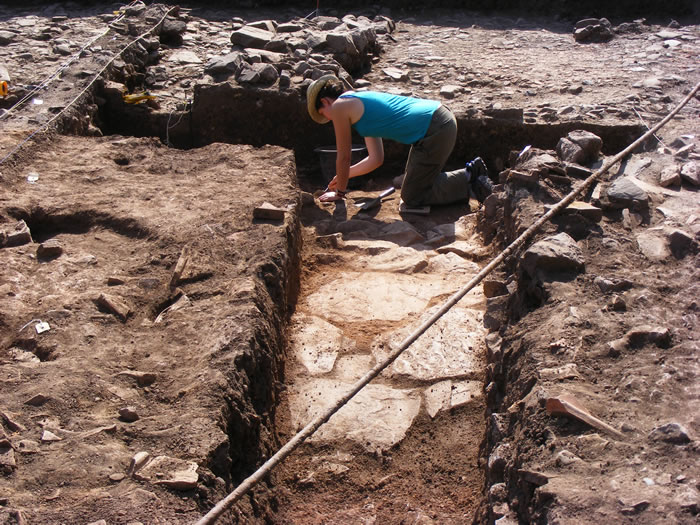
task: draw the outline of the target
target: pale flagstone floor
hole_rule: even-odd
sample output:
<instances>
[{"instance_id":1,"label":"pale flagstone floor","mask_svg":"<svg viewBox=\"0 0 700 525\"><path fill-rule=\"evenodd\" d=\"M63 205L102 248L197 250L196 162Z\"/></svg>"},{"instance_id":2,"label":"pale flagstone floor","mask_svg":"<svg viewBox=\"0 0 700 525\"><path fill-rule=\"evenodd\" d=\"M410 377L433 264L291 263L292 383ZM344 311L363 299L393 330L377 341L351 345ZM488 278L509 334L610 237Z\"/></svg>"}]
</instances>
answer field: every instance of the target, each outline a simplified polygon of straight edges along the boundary
<instances>
[{"instance_id":1,"label":"pale flagstone floor","mask_svg":"<svg viewBox=\"0 0 700 525\"><path fill-rule=\"evenodd\" d=\"M292 367L288 393L292 424L297 431L349 390L353 383L396 347L478 271L480 266L465 257L479 252L480 244L469 227L451 224L435 227L427 238L438 239L446 230L452 232L451 243L434 242L432 249L421 235L405 235L408 222L393 227L403 232L400 240L387 243L385 233L391 226L378 234L379 239L340 242L335 250L342 255L343 267L340 271L336 263L327 273L337 275L338 279L315 287L313 281L325 273L320 267L306 289L316 290L300 299L292 324L290 357L300 365ZM356 442L370 451L387 450L403 439L419 413L424 410L432 419L439 413L478 399L482 394L480 375L483 366L481 345L485 334L483 326L483 291L478 286L412 344L395 362L337 413L312 436L311 442ZM358 326L363 327L362 336L358 334Z\"/></svg>"}]
</instances>

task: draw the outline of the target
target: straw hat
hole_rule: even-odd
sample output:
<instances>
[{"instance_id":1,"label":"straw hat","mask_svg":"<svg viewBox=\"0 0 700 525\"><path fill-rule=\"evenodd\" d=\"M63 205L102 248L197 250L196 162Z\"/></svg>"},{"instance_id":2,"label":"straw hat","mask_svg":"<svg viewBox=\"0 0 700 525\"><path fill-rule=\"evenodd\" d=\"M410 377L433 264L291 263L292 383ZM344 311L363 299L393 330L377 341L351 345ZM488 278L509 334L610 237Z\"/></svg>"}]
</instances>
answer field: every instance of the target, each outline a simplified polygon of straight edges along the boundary
<instances>
[{"instance_id":1,"label":"straw hat","mask_svg":"<svg viewBox=\"0 0 700 525\"><path fill-rule=\"evenodd\" d=\"M319 92L329 80L336 80L337 76L330 74L322 76L316 80L308 87L306 96L308 113L315 122L322 124L329 122L329 120L319 113L316 107L316 102Z\"/></svg>"}]
</instances>

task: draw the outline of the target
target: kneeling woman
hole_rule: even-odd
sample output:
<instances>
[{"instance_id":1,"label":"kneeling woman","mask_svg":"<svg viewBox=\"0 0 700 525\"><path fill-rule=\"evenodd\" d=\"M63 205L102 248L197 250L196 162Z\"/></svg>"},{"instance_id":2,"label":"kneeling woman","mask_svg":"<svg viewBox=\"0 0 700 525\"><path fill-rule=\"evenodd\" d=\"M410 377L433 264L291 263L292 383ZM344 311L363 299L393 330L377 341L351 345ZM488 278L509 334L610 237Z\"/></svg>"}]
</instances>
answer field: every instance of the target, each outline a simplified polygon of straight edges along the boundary
<instances>
[{"instance_id":1,"label":"kneeling woman","mask_svg":"<svg viewBox=\"0 0 700 525\"><path fill-rule=\"evenodd\" d=\"M482 159L473 160L470 168L447 172L441 171L455 144L457 128L455 117L450 110L436 101L369 91L363 92L344 91L342 83L334 75L325 75L312 83L307 90L307 105L310 116L318 123L333 122L337 149L336 174L329 184L328 191L319 198L324 202L336 201L344 198L349 178L363 175L381 166L384 160L383 138L411 145L400 195L406 206L413 207L444 204L467 200L469 196L470 178L487 174ZM368 156L356 164L351 165L351 127L365 138Z\"/></svg>"}]
</instances>

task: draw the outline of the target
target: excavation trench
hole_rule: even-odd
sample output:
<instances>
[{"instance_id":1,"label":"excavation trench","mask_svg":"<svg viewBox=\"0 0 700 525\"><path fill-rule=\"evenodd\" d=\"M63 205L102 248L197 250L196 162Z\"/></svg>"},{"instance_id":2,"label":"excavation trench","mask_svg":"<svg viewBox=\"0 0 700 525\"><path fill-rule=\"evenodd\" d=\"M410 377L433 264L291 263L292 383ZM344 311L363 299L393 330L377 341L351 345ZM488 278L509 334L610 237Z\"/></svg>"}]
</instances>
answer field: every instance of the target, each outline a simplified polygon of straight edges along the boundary
<instances>
[{"instance_id":1,"label":"excavation trench","mask_svg":"<svg viewBox=\"0 0 700 525\"><path fill-rule=\"evenodd\" d=\"M620 151L645 131L645 127L682 88L677 74L693 40L673 41L655 58L644 49L654 38L642 22L627 25L641 33L617 36L604 46L611 67L600 68L600 47L574 44L569 24L475 16L464 9L444 15L430 11L396 25L371 8L377 46L367 46L360 64L322 47L324 69L303 72L290 46L271 88L246 83L247 76L209 69L209 59L232 51L230 15L200 16L187 9L171 11L186 26L182 43L167 38L159 21L171 8L157 5L150 12L133 11L58 79L66 83L11 116L0 140L3 191L0 197L0 379L5 387L0 416L0 515L19 522L71 523L88 522L194 523L271 458L297 431L341 396L499 253L582 180L586 170L567 170L550 152L570 130L589 130L602 139L604 156ZM601 207L562 215L543 227L543 235L565 232L586 249L586 274L545 283L523 277L518 257L505 260L483 284L466 295L300 447L219 518L221 523L490 523L501 517L546 522L548 510L586 513L597 505L589 494L560 491L558 479L605 494L608 472L551 476L535 449L555 451L554 434L573 452L570 424L544 415L541 367L567 372L582 347L607 343L602 334L618 330L617 320L595 325L597 314L611 315L591 276L618 276L619 260L634 268L638 252L603 241L624 212ZM485 159L498 188L487 206L472 201L433 209L427 217L398 214L398 191L367 212L354 206L387 189L402 170L409 147L386 141L384 167L356 181L346 202L323 205L310 196L326 184L315 148L334 144L332 127L315 125L306 113L303 86L336 63L373 89L440 97L458 117L458 140L446 169L458 168L477 155ZM7 48L13 78L37 85L16 42ZM529 145L545 167L507 177L518 153ZM586 376L603 389L626 379L628 359L610 374ZM47 17L42 38L70 29L65 16ZM54 118L64 134L30 135L24 151L16 143ZM266 202L284 212L280 220L256 219L253 211ZM606 413L602 400L595 412L621 424L622 405ZM649 503L635 499L621 513L643 511ZM143 89L156 99L130 105ZM408 76L396 79L388 65L400 65ZM611 251L616 272L597 255ZM550 311L558 309L563 322L550 326ZM631 211L627 222L651 220ZM558 289L568 300L546 301ZM104 32L109 15L93 22ZM613 507L629 498L610 494ZM575 325L577 342L565 331ZM247 21L268 16L257 10Z\"/></svg>"},{"instance_id":2,"label":"excavation trench","mask_svg":"<svg viewBox=\"0 0 700 525\"><path fill-rule=\"evenodd\" d=\"M367 212L354 206L390 186L404 164L407 148L386 142L386 166L361 179L345 203L325 205L302 199L299 190L311 193L325 185L315 147L334 143L330 126L312 125L299 98L268 90L252 91L221 84L202 88L182 112L165 113L142 105L125 105L120 93L107 87L96 93L101 108L95 119L104 137L59 137L52 151L37 151L30 168L39 174L39 184L29 184L2 209L6 220L24 220L38 242L59 241L69 254L38 260L37 287L50 286L48 299L10 294L6 308L18 317L1 319L4 325L21 327L29 319L47 315L53 329L46 337L24 332L4 345L11 354L57 368L82 363L81 350L101 341L89 368L94 376L109 377L117 366L157 372L152 391L124 394L124 385L109 388L155 414L124 428L128 450L121 439L113 439L123 458L140 450L193 459L201 467L193 514L201 515L248 476L309 421L342 394L477 273L495 251L500 231L519 228L509 216L484 217L477 201L436 208L427 216L398 215L398 191ZM467 295L222 520L226 522L340 523L413 518L460 524L479 518L484 501L485 471L481 458L495 442L486 436L486 325L507 316L505 301L487 301L480 286ZM459 135L448 169L478 154L486 159L494 177L525 144L549 149L573 127L594 130L612 151L638 133L638 127L527 123L515 112L457 112ZM287 210L284 221L252 220L253 208L267 202ZM25 275L27 251L3 251L11 276ZM117 322L109 300L95 300L102 295L118 297L131 308ZM173 444L141 438L174 431L179 432ZM173 274L184 256L189 264L174 282ZM60 297L81 289L79 300L61 302ZM91 391L88 379L71 387ZM172 426L178 418L197 424ZM168 341L165 353L158 341Z\"/></svg>"},{"instance_id":3,"label":"excavation trench","mask_svg":"<svg viewBox=\"0 0 700 525\"><path fill-rule=\"evenodd\" d=\"M475 212L478 202L436 209L430 217L398 216L396 193L376 209L363 213L353 205L391 185L391 178L400 172L408 149L388 142L385 166L359 183L351 199L341 205L307 205L300 209L300 230L290 236L304 236L304 251L297 241L287 245L287 260L303 259L300 273L293 265L263 278L272 309L262 310L277 336L257 334L263 353L248 356L248 376L240 407L228 407L227 431L230 443L229 456L210 468L235 486L290 437L342 394L449 296L475 275L492 250L482 242L499 228ZM484 315L486 304L481 288L473 291L421 338L395 363L326 424L270 478L267 492L258 490L235 511L247 519L256 516L286 522L324 523L330 517L347 522L409 515L434 519L444 523L462 523L473 520L483 499L484 473L478 462L486 431ZM214 143L280 145L295 152L296 180L302 190L312 192L325 184L314 147L333 142L331 127L312 125L298 99L271 90L252 91L225 84L202 86L183 111L165 114L142 106L125 105L118 94L103 90L99 119L104 134L156 137L180 149L195 150ZM486 158L493 173L508 167L513 154L527 144L549 150L572 129L587 129L601 136L607 150L618 150L641 134L639 125L604 126L574 122L550 124L524 122L520 111L478 112L458 113L459 136L450 163L453 168L477 154ZM262 436L277 436L263 445L254 442ZM281 293L278 279L287 279L286 293ZM506 313L491 309L490 317L504 318ZM281 391L277 396L262 393L268 387Z\"/></svg>"},{"instance_id":4,"label":"excavation trench","mask_svg":"<svg viewBox=\"0 0 700 525\"><path fill-rule=\"evenodd\" d=\"M218 142L259 146L267 144L279 145L294 150L298 165L304 170L308 165L313 173L318 162L314 150L317 146L334 144L332 125L319 126L308 117L304 101L294 92L265 89L252 90L225 82L211 85L197 85L192 100L180 104L178 112L155 111L147 106L125 104L119 89L104 86L98 93L100 107L98 124L106 135L117 134L129 136L158 137L175 147L187 149ZM584 129L602 137L605 154L615 154L646 131L643 124L631 124L627 121L565 120L554 119L550 122L529 117L527 108L494 109L490 108L461 110L453 108L458 121L457 141L448 168L458 166L477 155L482 156L496 173L508 165L510 153L527 145L543 149L554 149L560 138L575 129ZM402 170L408 148L397 143L386 142L385 147L385 164L375 175L388 175ZM354 142L363 142L359 136Z\"/></svg>"}]
</instances>

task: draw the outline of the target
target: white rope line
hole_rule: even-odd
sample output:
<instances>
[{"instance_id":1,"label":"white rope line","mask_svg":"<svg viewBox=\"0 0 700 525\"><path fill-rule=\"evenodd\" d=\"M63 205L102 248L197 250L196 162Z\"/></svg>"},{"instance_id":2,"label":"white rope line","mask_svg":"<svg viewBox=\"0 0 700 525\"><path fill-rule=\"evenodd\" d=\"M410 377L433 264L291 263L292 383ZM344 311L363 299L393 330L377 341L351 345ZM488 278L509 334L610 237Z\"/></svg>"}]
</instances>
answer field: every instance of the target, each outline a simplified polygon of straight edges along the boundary
<instances>
[{"instance_id":1,"label":"white rope line","mask_svg":"<svg viewBox=\"0 0 700 525\"><path fill-rule=\"evenodd\" d=\"M34 323L40 323L42 322L41 319L32 319L32 320L28 322L23 326L19 329L18 333L22 332L23 330L31 324Z\"/></svg>"},{"instance_id":2,"label":"white rope line","mask_svg":"<svg viewBox=\"0 0 700 525\"><path fill-rule=\"evenodd\" d=\"M528 241L543 224L566 207L589 188L598 178L645 141L670 120L694 95L700 88L699 82L685 99L661 121L613 158L605 162L602 167L587 178L581 186L571 192L534 223L486 266L463 287L452 296L427 320L421 325L381 362L376 365L352 386L350 390L324 412L311 421L277 452L227 496L216 504L207 514L197 521L195 525L213 525L222 514L266 476L276 465L280 463L361 390L395 360L431 326L500 264Z\"/></svg>"},{"instance_id":3,"label":"white rope line","mask_svg":"<svg viewBox=\"0 0 700 525\"><path fill-rule=\"evenodd\" d=\"M644 126L649 130L650 128L641 115L634 106L632 108L635 113ZM666 144L656 135L654 135L654 136L663 147L667 148Z\"/></svg>"},{"instance_id":4,"label":"white rope line","mask_svg":"<svg viewBox=\"0 0 700 525\"><path fill-rule=\"evenodd\" d=\"M104 36L109 32L110 28L108 27L104 32L97 36L78 51L75 55L71 57L64 63L51 75L30 91L21 99L4 113L5 114L0 115L0 120L7 118L12 112L18 109L27 101L40 91L44 89L66 69L70 66L85 49Z\"/></svg>"},{"instance_id":5,"label":"white rope line","mask_svg":"<svg viewBox=\"0 0 700 525\"><path fill-rule=\"evenodd\" d=\"M7 118L8 115L17 109L37 93L45 88L66 69L79 58L82 53L96 41L106 35L115 24L125 17L125 12L122 12L119 16L109 24L106 30L92 39L58 68L55 72L48 77L28 93L4 113L0 116L0 120ZM122 9L127 8L138 0L133 0Z\"/></svg>"},{"instance_id":6,"label":"white rope line","mask_svg":"<svg viewBox=\"0 0 700 525\"><path fill-rule=\"evenodd\" d=\"M171 118L175 110L174 110L169 113L168 119L166 125L166 144L169 148L174 146L170 143L169 136L169 130L175 127L179 124L183 117L186 111L181 112L179 117L177 121L171 126L170 124ZM186 101L186 104L190 103Z\"/></svg>"},{"instance_id":7,"label":"white rope line","mask_svg":"<svg viewBox=\"0 0 700 525\"><path fill-rule=\"evenodd\" d=\"M76 102L80 99L102 74L112 63L118 57L131 46L147 35L160 25L163 21L173 10L177 9L176 5L167 11L156 24L130 42L109 60L104 66L75 98L68 103L63 109L48 121L37 129L5 156L0 161L0 166L18 151L35 136L47 128L70 108Z\"/></svg>"}]
</instances>

